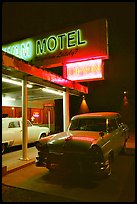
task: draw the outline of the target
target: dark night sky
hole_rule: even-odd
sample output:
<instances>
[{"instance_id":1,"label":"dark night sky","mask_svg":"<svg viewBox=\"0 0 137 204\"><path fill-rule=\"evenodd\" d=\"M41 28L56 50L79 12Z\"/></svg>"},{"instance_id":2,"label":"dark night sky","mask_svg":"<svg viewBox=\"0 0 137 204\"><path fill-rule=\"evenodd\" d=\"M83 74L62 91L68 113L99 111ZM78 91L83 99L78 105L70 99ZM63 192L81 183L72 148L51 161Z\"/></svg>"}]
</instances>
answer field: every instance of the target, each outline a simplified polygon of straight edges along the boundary
<instances>
[{"instance_id":1,"label":"dark night sky","mask_svg":"<svg viewBox=\"0 0 137 204\"><path fill-rule=\"evenodd\" d=\"M105 80L102 82L92 82L88 83L89 86L90 96L88 96L88 102L91 110L93 106L100 107L100 100L106 109L108 103L110 107L116 107L113 109L119 109L117 100L121 99L124 89L128 90L130 100L134 107L135 74L135 2L84 2L16 2L4 2L2 5L2 45L11 42L16 41L51 31L72 25L75 25L98 19L103 18L107 18L108 22L109 40L109 49L110 59L106 61L105 70Z\"/></svg>"}]
</instances>

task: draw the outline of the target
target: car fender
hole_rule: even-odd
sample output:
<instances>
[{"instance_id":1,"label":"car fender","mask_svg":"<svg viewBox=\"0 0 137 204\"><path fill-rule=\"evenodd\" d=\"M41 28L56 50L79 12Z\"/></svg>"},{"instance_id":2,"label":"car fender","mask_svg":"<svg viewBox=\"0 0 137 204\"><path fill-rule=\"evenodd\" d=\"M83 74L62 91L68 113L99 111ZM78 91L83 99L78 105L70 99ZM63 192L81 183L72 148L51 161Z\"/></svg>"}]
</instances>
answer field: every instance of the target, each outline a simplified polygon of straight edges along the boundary
<instances>
[{"instance_id":1,"label":"car fender","mask_svg":"<svg viewBox=\"0 0 137 204\"><path fill-rule=\"evenodd\" d=\"M41 139L41 135L44 134L46 134L47 137L48 133L45 131L41 131L38 136L38 140Z\"/></svg>"}]
</instances>

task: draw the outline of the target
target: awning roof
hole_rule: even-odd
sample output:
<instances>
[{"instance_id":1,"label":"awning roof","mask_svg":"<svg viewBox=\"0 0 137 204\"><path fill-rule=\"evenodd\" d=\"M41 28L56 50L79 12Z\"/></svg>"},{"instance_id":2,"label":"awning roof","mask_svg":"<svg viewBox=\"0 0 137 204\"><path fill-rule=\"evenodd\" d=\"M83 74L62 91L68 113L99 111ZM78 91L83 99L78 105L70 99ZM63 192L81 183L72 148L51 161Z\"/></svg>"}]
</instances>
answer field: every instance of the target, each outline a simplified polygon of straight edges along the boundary
<instances>
[{"instance_id":1,"label":"awning roof","mask_svg":"<svg viewBox=\"0 0 137 204\"><path fill-rule=\"evenodd\" d=\"M87 94L88 94L88 87L74 81L72 81L65 79L62 77L58 75L42 69L30 64L25 61L18 58L14 56L9 54L2 51L2 74L8 75L19 78L19 79L23 79L24 76L27 76L27 80L35 83L40 84L44 86L49 86L60 90L64 90L64 87L68 89L73 94L79 95L80 93Z\"/></svg>"}]
</instances>

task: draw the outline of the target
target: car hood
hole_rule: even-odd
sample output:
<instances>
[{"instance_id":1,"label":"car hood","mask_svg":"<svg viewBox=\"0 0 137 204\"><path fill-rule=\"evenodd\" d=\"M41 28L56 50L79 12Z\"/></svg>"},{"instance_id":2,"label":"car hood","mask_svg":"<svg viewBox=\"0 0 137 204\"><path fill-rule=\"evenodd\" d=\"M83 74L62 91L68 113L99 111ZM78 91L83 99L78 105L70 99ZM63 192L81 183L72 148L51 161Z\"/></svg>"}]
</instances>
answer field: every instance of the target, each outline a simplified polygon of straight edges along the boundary
<instances>
[{"instance_id":1,"label":"car hood","mask_svg":"<svg viewBox=\"0 0 137 204\"><path fill-rule=\"evenodd\" d=\"M48 140L47 145L50 153L51 152L61 153L66 152L84 152L89 149L92 143L96 143L96 141L100 138L99 133L100 132L78 131L71 131L67 132L62 132L54 135Z\"/></svg>"}]
</instances>

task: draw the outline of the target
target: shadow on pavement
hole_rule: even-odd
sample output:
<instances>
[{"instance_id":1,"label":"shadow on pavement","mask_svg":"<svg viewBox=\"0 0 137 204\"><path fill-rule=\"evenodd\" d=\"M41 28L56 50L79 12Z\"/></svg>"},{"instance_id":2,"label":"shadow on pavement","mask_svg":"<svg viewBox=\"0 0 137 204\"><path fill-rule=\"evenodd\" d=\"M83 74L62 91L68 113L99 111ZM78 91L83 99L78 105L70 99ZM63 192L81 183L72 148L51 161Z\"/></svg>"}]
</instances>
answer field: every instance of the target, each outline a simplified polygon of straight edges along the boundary
<instances>
[{"instance_id":1,"label":"shadow on pavement","mask_svg":"<svg viewBox=\"0 0 137 204\"><path fill-rule=\"evenodd\" d=\"M13 187L6 185L3 184L2 187L2 201L5 202L77 202L77 201L61 197L53 195L50 195L43 193L30 190L23 189L21 188Z\"/></svg>"}]
</instances>

